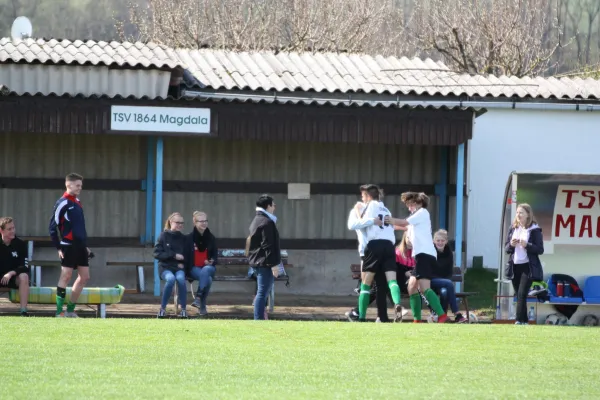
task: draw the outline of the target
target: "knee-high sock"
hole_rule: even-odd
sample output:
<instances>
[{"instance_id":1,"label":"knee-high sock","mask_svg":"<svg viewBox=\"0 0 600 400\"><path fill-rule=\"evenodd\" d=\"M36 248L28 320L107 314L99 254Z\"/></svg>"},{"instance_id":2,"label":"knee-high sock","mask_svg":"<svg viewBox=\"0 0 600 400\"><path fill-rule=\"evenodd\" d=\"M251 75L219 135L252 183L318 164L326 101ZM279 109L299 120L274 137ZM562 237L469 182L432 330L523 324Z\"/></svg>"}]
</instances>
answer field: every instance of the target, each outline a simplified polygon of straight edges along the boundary
<instances>
[{"instance_id":1,"label":"knee-high sock","mask_svg":"<svg viewBox=\"0 0 600 400\"><path fill-rule=\"evenodd\" d=\"M438 316L443 316L441 315L445 314L438 297L433 290L429 289L427 289L424 293L424 294L428 301L430 305Z\"/></svg>"},{"instance_id":2,"label":"knee-high sock","mask_svg":"<svg viewBox=\"0 0 600 400\"><path fill-rule=\"evenodd\" d=\"M410 296L410 304L412 313L415 320L420 321L421 319L421 301L422 301L419 293L415 293L411 295Z\"/></svg>"},{"instance_id":3,"label":"knee-high sock","mask_svg":"<svg viewBox=\"0 0 600 400\"><path fill-rule=\"evenodd\" d=\"M364 320L366 317L366 312L369 304L370 296L370 286L363 283L362 285L361 283L361 288L358 302L359 312L359 319Z\"/></svg>"},{"instance_id":4,"label":"knee-high sock","mask_svg":"<svg viewBox=\"0 0 600 400\"><path fill-rule=\"evenodd\" d=\"M395 305L400 303L401 295L399 286L396 280L391 280L387 282L389 283L388 284L393 301Z\"/></svg>"},{"instance_id":5,"label":"knee-high sock","mask_svg":"<svg viewBox=\"0 0 600 400\"><path fill-rule=\"evenodd\" d=\"M62 313L66 295L66 288L57 287L56 296L56 301L57 309L56 313L57 315L61 313Z\"/></svg>"}]
</instances>

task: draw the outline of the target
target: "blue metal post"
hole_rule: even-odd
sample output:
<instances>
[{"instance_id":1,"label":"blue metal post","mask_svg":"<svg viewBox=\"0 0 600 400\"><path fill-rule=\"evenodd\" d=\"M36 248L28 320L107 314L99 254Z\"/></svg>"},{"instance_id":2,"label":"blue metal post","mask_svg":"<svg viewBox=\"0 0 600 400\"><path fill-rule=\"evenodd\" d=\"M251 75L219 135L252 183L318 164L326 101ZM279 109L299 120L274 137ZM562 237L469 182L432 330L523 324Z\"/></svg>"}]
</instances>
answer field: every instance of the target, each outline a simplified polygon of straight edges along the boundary
<instances>
[{"instance_id":1,"label":"blue metal post","mask_svg":"<svg viewBox=\"0 0 600 400\"><path fill-rule=\"evenodd\" d=\"M152 230L153 226L153 193L154 189L155 149L155 138L150 135L147 139L147 168L145 184L146 196L146 212L145 235L143 240L144 244L153 244Z\"/></svg>"},{"instance_id":2,"label":"blue metal post","mask_svg":"<svg viewBox=\"0 0 600 400\"><path fill-rule=\"evenodd\" d=\"M462 249L463 227L463 207L464 181L465 159L465 143L459 144L457 149L456 180L456 212L455 235L455 262L457 267L461 267L462 261ZM456 283L456 289L458 293L460 290L460 283Z\"/></svg>"},{"instance_id":3,"label":"blue metal post","mask_svg":"<svg viewBox=\"0 0 600 400\"><path fill-rule=\"evenodd\" d=\"M440 174L439 183L435 185L435 195L438 196L438 212L439 220L438 224L440 229L447 229L448 201L447 185L448 183L448 148L444 146L441 150L440 169Z\"/></svg>"},{"instance_id":4,"label":"blue metal post","mask_svg":"<svg viewBox=\"0 0 600 400\"><path fill-rule=\"evenodd\" d=\"M156 140L156 160L155 203L155 240L157 240L160 235L162 228L162 207L163 185L163 138L159 136ZM160 280L158 268L158 260L154 260L154 296L160 296Z\"/></svg>"}]
</instances>

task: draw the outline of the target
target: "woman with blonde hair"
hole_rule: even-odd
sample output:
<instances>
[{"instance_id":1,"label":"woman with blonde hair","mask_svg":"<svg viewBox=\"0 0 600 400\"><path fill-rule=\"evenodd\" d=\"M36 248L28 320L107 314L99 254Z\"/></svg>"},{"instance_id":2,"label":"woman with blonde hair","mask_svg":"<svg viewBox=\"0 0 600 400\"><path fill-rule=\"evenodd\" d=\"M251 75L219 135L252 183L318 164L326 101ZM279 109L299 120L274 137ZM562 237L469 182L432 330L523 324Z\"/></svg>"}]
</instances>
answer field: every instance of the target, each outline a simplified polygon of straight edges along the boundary
<instances>
[{"instance_id":1,"label":"woman with blonde hair","mask_svg":"<svg viewBox=\"0 0 600 400\"><path fill-rule=\"evenodd\" d=\"M505 251L510 255L508 263L508 267L505 272L507 279L511 280L515 292L517 296L516 317L516 325L528 325L527 310L527 297L532 281L543 281L543 269L539 256L544 253L542 229L536 223L531 206L525 203L518 205L515 219L507 235L505 243Z\"/></svg>"},{"instance_id":2,"label":"woman with blonde hair","mask_svg":"<svg viewBox=\"0 0 600 400\"><path fill-rule=\"evenodd\" d=\"M187 236L182 233L184 222L182 215L178 212L174 212L166 219L164 230L160 235L155 245L153 254L155 259L159 260L159 266L162 270L160 277L166 282L164 287L161 305L157 318L164 318L166 314L166 306L171 295L176 282L178 286L178 299L181 307L181 311L178 317L187 318L186 305L186 272L189 268L191 256L191 244Z\"/></svg>"},{"instance_id":3,"label":"woman with blonde hair","mask_svg":"<svg viewBox=\"0 0 600 400\"><path fill-rule=\"evenodd\" d=\"M193 218L194 227L189 236L193 250L193 256L191 262L191 270L189 275L194 279L198 281L198 288L195 301L190 305L199 309L199 314L203 316L207 315L206 301L210 290L215 273L218 256L218 250L215 237L208 227L208 218L206 213L201 211L194 211Z\"/></svg>"},{"instance_id":4,"label":"woman with blonde hair","mask_svg":"<svg viewBox=\"0 0 600 400\"><path fill-rule=\"evenodd\" d=\"M454 255L448 244L448 231L441 229L436 231L433 237L433 242L437 252L437 267L433 268L432 272L431 287L435 292L439 294L442 309L446 312L449 305L454 315L456 323L464 323L468 320L459 312L455 289L452 280L454 265Z\"/></svg>"}]
</instances>

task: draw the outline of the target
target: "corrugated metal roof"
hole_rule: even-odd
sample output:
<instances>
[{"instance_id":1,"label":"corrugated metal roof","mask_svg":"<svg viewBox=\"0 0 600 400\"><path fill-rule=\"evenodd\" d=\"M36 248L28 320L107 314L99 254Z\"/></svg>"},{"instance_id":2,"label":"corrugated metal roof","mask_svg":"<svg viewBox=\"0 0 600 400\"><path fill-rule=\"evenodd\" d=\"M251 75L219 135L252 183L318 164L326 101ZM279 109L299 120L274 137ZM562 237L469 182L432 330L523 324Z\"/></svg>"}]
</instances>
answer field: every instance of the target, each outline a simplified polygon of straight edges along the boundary
<instances>
[{"instance_id":1,"label":"corrugated metal roof","mask_svg":"<svg viewBox=\"0 0 600 400\"><path fill-rule=\"evenodd\" d=\"M167 97L171 72L155 69L115 69L104 66L21 64L11 63L0 65L0 82L11 82L10 92L20 95L32 94L53 95L80 95L90 97L99 94L106 95L110 97L159 98Z\"/></svg>"},{"instance_id":2,"label":"corrugated metal roof","mask_svg":"<svg viewBox=\"0 0 600 400\"><path fill-rule=\"evenodd\" d=\"M14 40L10 38L0 38L0 62L4 63L8 61L31 63L36 62L53 64L60 63L85 65L86 64L111 66L115 64L119 66L158 68L168 68L173 69L181 65L173 49L153 43L146 44L139 42L132 43L126 42L83 41L79 40L72 41L52 39L48 40L42 39L32 39Z\"/></svg>"},{"instance_id":3,"label":"corrugated metal roof","mask_svg":"<svg viewBox=\"0 0 600 400\"><path fill-rule=\"evenodd\" d=\"M600 81L594 79L527 77L523 78L487 75L471 75L454 72L441 62L428 59L387 57L356 54L313 53L239 52L209 49L192 50L176 49L176 54L187 67L186 82L190 87L236 90L291 92L303 91L351 93L355 92L387 94L498 97L580 99L600 99Z\"/></svg>"},{"instance_id":4,"label":"corrugated metal roof","mask_svg":"<svg viewBox=\"0 0 600 400\"><path fill-rule=\"evenodd\" d=\"M487 75L471 75L454 72L441 62L436 62L430 59L386 57L378 55L335 53L303 53L266 51L254 52L240 52L212 49L174 49L152 43L109 42L27 39L14 41L3 37L0 41L0 62L90 65L160 68L185 68L187 73L185 81L188 86L204 89L258 91L332 93L362 93L404 95L491 97L581 99L600 99L600 81L592 79L527 77L523 78Z\"/></svg>"}]
</instances>

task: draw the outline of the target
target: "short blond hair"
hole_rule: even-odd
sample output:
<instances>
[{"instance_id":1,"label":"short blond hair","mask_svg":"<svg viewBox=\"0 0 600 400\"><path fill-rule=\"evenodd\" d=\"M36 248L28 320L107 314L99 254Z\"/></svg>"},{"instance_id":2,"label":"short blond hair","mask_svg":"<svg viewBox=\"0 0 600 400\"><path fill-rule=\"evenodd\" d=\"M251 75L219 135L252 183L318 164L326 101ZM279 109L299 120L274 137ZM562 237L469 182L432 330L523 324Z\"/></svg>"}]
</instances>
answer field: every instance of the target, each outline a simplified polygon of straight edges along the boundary
<instances>
[{"instance_id":1,"label":"short blond hair","mask_svg":"<svg viewBox=\"0 0 600 400\"><path fill-rule=\"evenodd\" d=\"M0 217L0 229L4 230L8 224L13 223L14 221L12 217Z\"/></svg>"},{"instance_id":2,"label":"short blond hair","mask_svg":"<svg viewBox=\"0 0 600 400\"><path fill-rule=\"evenodd\" d=\"M448 233L447 231L443 229L440 229L434 233L433 239L435 240L436 237L438 237L446 241L448 241Z\"/></svg>"}]
</instances>

